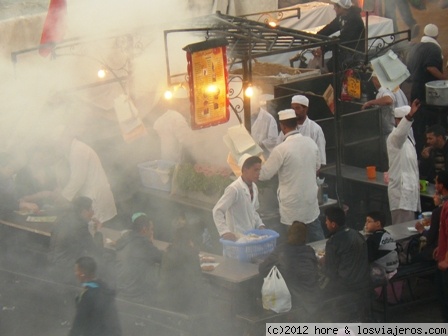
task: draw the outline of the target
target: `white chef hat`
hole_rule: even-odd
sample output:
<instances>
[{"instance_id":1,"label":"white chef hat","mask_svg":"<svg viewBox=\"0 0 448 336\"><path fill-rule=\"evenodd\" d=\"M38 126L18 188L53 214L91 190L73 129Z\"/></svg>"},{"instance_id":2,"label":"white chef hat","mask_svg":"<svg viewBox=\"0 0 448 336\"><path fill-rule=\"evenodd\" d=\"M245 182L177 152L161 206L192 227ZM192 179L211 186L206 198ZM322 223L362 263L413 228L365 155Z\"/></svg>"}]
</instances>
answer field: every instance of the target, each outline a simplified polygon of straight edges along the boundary
<instances>
[{"instance_id":1,"label":"white chef hat","mask_svg":"<svg viewBox=\"0 0 448 336\"><path fill-rule=\"evenodd\" d=\"M394 117L397 118L402 118L404 117L410 112L411 108L410 106L406 105L404 106L398 107L394 109Z\"/></svg>"},{"instance_id":2,"label":"white chef hat","mask_svg":"<svg viewBox=\"0 0 448 336\"><path fill-rule=\"evenodd\" d=\"M436 25L432 24L427 24L424 28L424 35L431 37L437 37L439 33L438 27Z\"/></svg>"},{"instance_id":3,"label":"white chef hat","mask_svg":"<svg viewBox=\"0 0 448 336\"><path fill-rule=\"evenodd\" d=\"M300 95L296 95L292 97L291 103L296 103L305 106L309 107L309 100L306 96Z\"/></svg>"},{"instance_id":4,"label":"white chef hat","mask_svg":"<svg viewBox=\"0 0 448 336\"><path fill-rule=\"evenodd\" d=\"M241 168L242 168L244 163L247 159L251 157L252 156L246 153L244 154L239 158L238 162L238 166Z\"/></svg>"},{"instance_id":5,"label":"white chef hat","mask_svg":"<svg viewBox=\"0 0 448 336\"><path fill-rule=\"evenodd\" d=\"M278 112L279 120L296 119L297 117L294 110L292 109L286 109Z\"/></svg>"},{"instance_id":6,"label":"white chef hat","mask_svg":"<svg viewBox=\"0 0 448 336\"><path fill-rule=\"evenodd\" d=\"M341 7L347 9L351 7L352 5L352 1L350 0L331 0L331 2L332 2L339 5Z\"/></svg>"}]
</instances>

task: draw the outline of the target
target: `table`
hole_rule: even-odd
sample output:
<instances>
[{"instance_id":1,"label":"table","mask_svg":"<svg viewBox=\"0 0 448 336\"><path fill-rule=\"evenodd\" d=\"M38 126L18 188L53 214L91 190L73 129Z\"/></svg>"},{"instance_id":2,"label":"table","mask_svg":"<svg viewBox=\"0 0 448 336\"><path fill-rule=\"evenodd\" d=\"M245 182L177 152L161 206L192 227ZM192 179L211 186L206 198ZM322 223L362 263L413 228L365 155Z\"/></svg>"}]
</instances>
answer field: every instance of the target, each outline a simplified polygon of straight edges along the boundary
<instances>
[{"instance_id":1,"label":"table","mask_svg":"<svg viewBox=\"0 0 448 336\"><path fill-rule=\"evenodd\" d=\"M388 184L384 180L384 176L382 172L377 172L375 179L368 179L366 173L366 169L348 165L341 164L341 174L344 179L351 181L360 183L365 184L369 186L374 186L387 191ZM428 183L427 190L423 192L419 192L421 197L432 198L435 192L435 185L431 183ZM336 166L327 166L322 168L320 172L325 175L336 176Z\"/></svg>"},{"instance_id":2,"label":"table","mask_svg":"<svg viewBox=\"0 0 448 336\"><path fill-rule=\"evenodd\" d=\"M5 217L5 219L0 219L0 224L17 229L43 236L50 237L54 226L56 222L28 222L27 219L28 215L22 215L16 212L14 212Z\"/></svg>"}]
</instances>

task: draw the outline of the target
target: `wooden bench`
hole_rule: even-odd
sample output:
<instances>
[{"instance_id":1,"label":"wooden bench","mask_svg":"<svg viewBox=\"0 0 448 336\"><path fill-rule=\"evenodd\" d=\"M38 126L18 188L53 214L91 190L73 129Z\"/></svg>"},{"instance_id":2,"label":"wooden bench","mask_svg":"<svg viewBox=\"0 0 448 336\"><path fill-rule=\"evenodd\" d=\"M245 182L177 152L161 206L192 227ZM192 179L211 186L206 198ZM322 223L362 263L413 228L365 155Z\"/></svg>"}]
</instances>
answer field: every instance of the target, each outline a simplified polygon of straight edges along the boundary
<instances>
[{"instance_id":1,"label":"wooden bench","mask_svg":"<svg viewBox=\"0 0 448 336\"><path fill-rule=\"evenodd\" d=\"M117 298L116 300L118 312L124 324L130 325L130 328L139 329L135 334L151 334L150 329L155 326L159 327L158 331L164 334L169 331L169 334L181 335L185 336L192 335L208 335L208 325L209 315L207 312L201 313L186 314L163 309L156 307L140 304Z\"/></svg>"},{"instance_id":2,"label":"wooden bench","mask_svg":"<svg viewBox=\"0 0 448 336\"><path fill-rule=\"evenodd\" d=\"M395 309L402 309L408 306L412 306L418 303L431 301L436 299L436 294L423 297L419 297L415 295L412 282L417 279L435 275L436 267L435 262L419 262L412 264L399 266L397 273L390 279L381 283L382 291L381 296L382 310L384 322L387 322L390 312ZM409 292L409 300L404 301L397 300L397 304L391 305L388 302L387 286L392 285L392 289L394 289L393 284L402 281L406 284L406 288ZM374 284L374 287L379 287L378 284ZM395 291L394 293L395 297L397 298Z\"/></svg>"},{"instance_id":3,"label":"wooden bench","mask_svg":"<svg viewBox=\"0 0 448 336\"><path fill-rule=\"evenodd\" d=\"M259 307L253 311L246 313L237 315L238 320L242 326L245 335L264 335L266 323L281 323L285 322L298 323L327 323L346 322L364 320L370 316L370 304L367 304L368 298L368 289L365 290L365 295L357 293L347 293L321 301L315 313L311 314L306 313L302 308L296 308L284 313L277 313L273 311L263 309ZM346 308L350 306L354 309L351 310Z\"/></svg>"}]
</instances>

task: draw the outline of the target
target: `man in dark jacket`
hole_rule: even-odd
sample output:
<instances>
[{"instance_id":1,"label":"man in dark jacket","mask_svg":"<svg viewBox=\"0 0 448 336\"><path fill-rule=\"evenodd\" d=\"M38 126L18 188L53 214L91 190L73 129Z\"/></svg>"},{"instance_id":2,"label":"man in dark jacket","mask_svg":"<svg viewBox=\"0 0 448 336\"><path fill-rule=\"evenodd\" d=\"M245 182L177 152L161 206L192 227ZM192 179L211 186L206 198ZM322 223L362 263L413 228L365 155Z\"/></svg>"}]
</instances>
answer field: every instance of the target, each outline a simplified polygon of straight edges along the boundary
<instances>
[{"instance_id":1,"label":"man in dark jacket","mask_svg":"<svg viewBox=\"0 0 448 336\"><path fill-rule=\"evenodd\" d=\"M124 233L122 237L117 241L116 245L117 261L116 266L117 288L120 294L127 298L138 301L142 303L154 303L156 299L156 291L158 283L159 273L159 268L162 257L162 252L152 242L154 233L153 224L144 213L137 213L132 216L132 229Z\"/></svg>"},{"instance_id":2,"label":"man in dark jacket","mask_svg":"<svg viewBox=\"0 0 448 336\"><path fill-rule=\"evenodd\" d=\"M76 314L70 331L68 336L121 336L122 333L115 302L115 292L109 288L105 283L100 280L96 279L96 263L94 259L90 257L81 257L76 261L75 272L78 281L82 284L83 290L76 299Z\"/></svg>"},{"instance_id":3,"label":"man in dark jacket","mask_svg":"<svg viewBox=\"0 0 448 336\"><path fill-rule=\"evenodd\" d=\"M296 221L288 228L287 242L277 245L275 249L259 266L259 272L262 277L266 277L274 265L276 266L285 280L291 295L293 307L300 307L305 311L302 317L306 317L306 314L312 314L316 309L319 302L318 273L317 258L312 247L305 245L307 233L307 226L300 222Z\"/></svg>"},{"instance_id":4,"label":"man in dark jacket","mask_svg":"<svg viewBox=\"0 0 448 336\"><path fill-rule=\"evenodd\" d=\"M316 33L319 35L329 36L339 31L340 31L339 39L340 41L340 45L344 47L361 51L365 51L365 28L364 23L361 17L361 10L358 6L353 6L351 0L331 0L334 4L334 9L336 13L336 18ZM348 63L353 59L354 55L353 53L346 50L341 49L339 56L340 66ZM327 65L329 72L334 70L333 58L329 60Z\"/></svg>"},{"instance_id":5,"label":"man in dark jacket","mask_svg":"<svg viewBox=\"0 0 448 336\"><path fill-rule=\"evenodd\" d=\"M333 296L341 294L345 292L368 291L370 280L369 268L366 242L361 234L345 225L345 213L341 208L333 207L325 210L326 220L326 225L330 235L325 248L325 256L321 261L323 264L323 271L329 281L325 288L325 292L326 296Z\"/></svg>"},{"instance_id":6,"label":"man in dark jacket","mask_svg":"<svg viewBox=\"0 0 448 336\"><path fill-rule=\"evenodd\" d=\"M69 210L62 215L52 232L50 242L50 253L49 258L52 265L52 277L57 281L61 281L65 283L72 283L71 269L76 260L82 256L88 256L100 258L102 251L102 234L98 232L94 233L98 236L95 239L89 231L89 223L92 219L94 214L92 207L92 199L80 196L74 199Z\"/></svg>"},{"instance_id":7,"label":"man in dark jacket","mask_svg":"<svg viewBox=\"0 0 448 336\"><path fill-rule=\"evenodd\" d=\"M437 124L429 127L426 131L426 139L427 147L424 148L421 153L420 167L420 177L432 183L433 183L438 172L447 170L448 166L448 142L446 139L446 129L441 125Z\"/></svg>"}]
</instances>

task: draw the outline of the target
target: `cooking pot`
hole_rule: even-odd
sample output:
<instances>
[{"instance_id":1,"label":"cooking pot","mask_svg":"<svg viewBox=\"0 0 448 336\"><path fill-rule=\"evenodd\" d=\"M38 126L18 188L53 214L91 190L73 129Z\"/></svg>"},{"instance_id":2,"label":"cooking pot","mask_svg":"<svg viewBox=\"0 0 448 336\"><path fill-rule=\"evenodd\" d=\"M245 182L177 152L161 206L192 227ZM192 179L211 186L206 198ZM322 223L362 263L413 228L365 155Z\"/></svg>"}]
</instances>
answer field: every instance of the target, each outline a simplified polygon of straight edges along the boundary
<instances>
[{"instance_id":1,"label":"cooking pot","mask_svg":"<svg viewBox=\"0 0 448 336\"><path fill-rule=\"evenodd\" d=\"M426 103L430 105L443 106L448 106L448 80L438 80L436 81L431 81L426 84Z\"/></svg>"}]
</instances>

